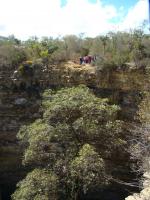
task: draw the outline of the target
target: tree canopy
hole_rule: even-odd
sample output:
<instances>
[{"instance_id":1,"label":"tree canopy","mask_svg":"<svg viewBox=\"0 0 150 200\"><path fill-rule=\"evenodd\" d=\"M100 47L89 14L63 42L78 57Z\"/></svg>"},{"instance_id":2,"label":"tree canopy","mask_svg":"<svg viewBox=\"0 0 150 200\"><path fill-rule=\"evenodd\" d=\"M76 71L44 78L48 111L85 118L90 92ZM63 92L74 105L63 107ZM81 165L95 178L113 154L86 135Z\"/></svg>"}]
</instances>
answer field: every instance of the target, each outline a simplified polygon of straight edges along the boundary
<instances>
[{"instance_id":1,"label":"tree canopy","mask_svg":"<svg viewBox=\"0 0 150 200\"><path fill-rule=\"evenodd\" d=\"M36 169L29 173L25 179L18 184L18 188L13 195L13 200L23 200L34 199L40 199L42 194L44 199L54 199L49 197L49 194L55 195L55 199L76 199L80 194L84 194L96 187L102 187L109 182L109 178L112 174L107 169L105 161L105 158L111 156L112 153L124 143L121 133L122 131L122 122L118 120L118 115L119 107L115 105L109 105L108 100L96 97L87 87L83 86L77 86L79 87L65 88L55 92L48 90L43 93L43 101L42 105L43 109L43 118L35 121L35 122L27 126L23 126L19 132L18 137L24 145L25 149L23 164L32 166Z\"/></svg>"}]
</instances>

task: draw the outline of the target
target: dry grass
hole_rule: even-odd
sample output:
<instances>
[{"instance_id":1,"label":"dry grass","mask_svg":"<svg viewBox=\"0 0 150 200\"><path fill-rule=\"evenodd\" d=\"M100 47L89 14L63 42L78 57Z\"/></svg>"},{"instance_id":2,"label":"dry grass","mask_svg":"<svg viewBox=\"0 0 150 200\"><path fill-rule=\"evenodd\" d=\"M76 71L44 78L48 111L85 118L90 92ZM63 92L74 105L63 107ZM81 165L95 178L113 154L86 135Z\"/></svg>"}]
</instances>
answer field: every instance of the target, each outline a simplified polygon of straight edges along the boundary
<instances>
[{"instance_id":1,"label":"dry grass","mask_svg":"<svg viewBox=\"0 0 150 200\"><path fill-rule=\"evenodd\" d=\"M69 61L63 64L66 69L69 69L73 71L75 70L80 71L86 71L91 73L92 71L94 74L95 70L95 67L91 66L93 65L87 64L83 64L81 65L72 61Z\"/></svg>"}]
</instances>

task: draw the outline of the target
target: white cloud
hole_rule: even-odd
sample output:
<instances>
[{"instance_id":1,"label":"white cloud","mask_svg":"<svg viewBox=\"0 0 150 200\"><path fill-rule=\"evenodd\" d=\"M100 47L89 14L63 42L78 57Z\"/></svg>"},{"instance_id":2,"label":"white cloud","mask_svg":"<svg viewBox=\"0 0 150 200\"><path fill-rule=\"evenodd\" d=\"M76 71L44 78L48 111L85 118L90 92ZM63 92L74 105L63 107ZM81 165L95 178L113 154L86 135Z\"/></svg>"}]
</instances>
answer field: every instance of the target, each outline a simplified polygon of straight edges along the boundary
<instances>
[{"instance_id":1,"label":"white cloud","mask_svg":"<svg viewBox=\"0 0 150 200\"><path fill-rule=\"evenodd\" d=\"M105 33L109 31L113 31L116 26L111 20L117 18L121 15L121 9L117 9L112 5L103 5L99 0L94 4L89 3L88 0L68 0L67 5L61 8L60 0L0 0L0 27L2 24L6 28L0 30L0 35L8 35L13 34L17 37L22 39L26 39L30 36L37 35L38 37L45 36L55 36L69 34L78 34L82 32L89 36L95 36L101 33ZM131 26L145 17L146 8L145 4L146 0L140 1L130 10L128 14L120 25L121 29L126 28ZM139 8L141 9L139 13L138 12Z\"/></svg>"},{"instance_id":2,"label":"white cloud","mask_svg":"<svg viewBox=\"0 0 150 200\"><path fill-rule=\"evenodd\" d=\"M129 9L129 10L122 23L120 23L120 27L119 25L120 30L127 30L136 28L140 26L144 20L148 20L148 12L149 14L148 7L148 0L139 0L135 6Z\"/></svg>"}]
</instances>

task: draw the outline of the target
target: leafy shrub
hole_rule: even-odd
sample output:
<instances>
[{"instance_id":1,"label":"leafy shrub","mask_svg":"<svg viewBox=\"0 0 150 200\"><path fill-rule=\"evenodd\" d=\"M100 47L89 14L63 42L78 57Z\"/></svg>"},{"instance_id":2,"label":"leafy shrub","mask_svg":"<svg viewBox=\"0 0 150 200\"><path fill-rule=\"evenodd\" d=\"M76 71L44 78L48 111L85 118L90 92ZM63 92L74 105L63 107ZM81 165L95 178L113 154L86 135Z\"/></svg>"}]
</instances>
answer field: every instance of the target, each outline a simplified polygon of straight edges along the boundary
<instances>
[{"instance_id":1,"label":"leafy shrub","mask_svg":"<svg viewBox=\"0 0 150 200\"><path fill-rule=\"evenodd\" d=\"M9 66L16 66L20 63L26 59L26 55L23 49L22 48L11 45L3 45L1 46L0 47L0 65Z\"/></svg>"},{"instance_id":2,"label":"leafy shrub","mask_svg":"<svg viewBox=\"0 0 150 200\"><path fill-rule=\"evenodd\" d=\"M95 65L96 65L96 69L97 73L100 71L107 72L111 72L109 71L117 69L117 66L115 62L113 62L115 61L111 59L107 60L101 59L97 59Z\"/></svg>"}]
</instances>

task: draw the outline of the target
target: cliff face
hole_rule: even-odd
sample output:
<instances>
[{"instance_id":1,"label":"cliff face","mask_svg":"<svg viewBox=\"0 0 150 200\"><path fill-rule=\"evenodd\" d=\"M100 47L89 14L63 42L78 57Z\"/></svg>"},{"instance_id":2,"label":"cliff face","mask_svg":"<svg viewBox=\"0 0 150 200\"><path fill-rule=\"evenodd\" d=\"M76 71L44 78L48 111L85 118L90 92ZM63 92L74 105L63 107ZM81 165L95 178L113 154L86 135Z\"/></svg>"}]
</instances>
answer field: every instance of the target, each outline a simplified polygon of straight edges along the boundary
<instances>
[{"instance_id":1,"label":"cliff face","mask_svg":"<svg viewBox=\"0 0 150 200\"><path fill-rule=\"evenodd\" d=\"M148 172L144 173L144 174L143 176L145 180L144 180L143 184L143 188L144 188L140 193L136 193L132 195L127 197L125 200L149 200L150 198L150 172L148 169Z\"/></svg>"},{"instance_id":2,"label":"cliff face","mask_svg":"<svg viewBox=\"0 0 150 200\"><path fill-rule=\"evenodd\" d=\"M31 123L35 118L39 117L38 111L40 102L33 98L29 98L27 93L19 90L18 91L14 89L13 84L11 77L14 72L15 68L11 66L0 66L0 188L1 194L3 198L1 199L7 199L9 195L14 189L15 185L20 179L20 178L24 176L26 169L23 169L21 164L22 152L17 140L16 135L21 125Z\"/></svg>"},{"instance_id":3,"label":"cliff face","mask_svg":"<svg viewBox=\"0 0 150 200\"><path fill-rule=\"evenodd\" d=\"M21 125L30 123L41 116L40 109L41 100L39 93L45 90L43 89L64 86L69 86L81 84L84 84L93 89L98 96L105 97L109 97L111 102L121 105L122 110L120 116L126 121L126 125L129 126L133 121L137 108L137 102L140 101L140 92L149 88L149 81L147 75L137 70L131 70L129 69L125 71L121 70L113 71L112 70L96 72L95 67L87 65L83 66L77 65L71 62L70 62L59 65L51 65L47 67L36 64L34 67L34 74L31 78L19 76L15 67L0 66L0 71L0 164L0 184L2 199L10 199L6 193L11 193L14 188L14 186L26 173L26 169L21 166L22 151L16 138L16 135ZM129 163L125 159L120 157L120 159L114 164L114 173L121 175L124 181L129 181L133 178L129 171L125 171L130 168ZM122 162L120 167L118 162ZM119 168L115 168L117 164ZM121 171L118 173L118 169Z\"/></svg>"}]
</instances>

